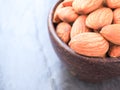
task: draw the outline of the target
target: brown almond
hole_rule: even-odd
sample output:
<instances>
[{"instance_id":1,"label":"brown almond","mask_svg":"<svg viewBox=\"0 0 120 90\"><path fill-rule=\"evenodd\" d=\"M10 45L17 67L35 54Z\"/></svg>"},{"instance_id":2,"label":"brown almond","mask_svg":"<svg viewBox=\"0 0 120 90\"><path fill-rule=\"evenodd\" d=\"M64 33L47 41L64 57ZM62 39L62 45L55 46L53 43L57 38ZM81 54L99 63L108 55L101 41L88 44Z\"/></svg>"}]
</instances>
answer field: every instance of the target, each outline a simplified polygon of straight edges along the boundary
<instances>
[{"instance_id":1,"label":"brown almond","mask_svg":"<svg viewBox=\"0 0 120 90\"><path fill-rule=\"evenodd\" d=\"M72 38L70 42L69 43L70 48L74 50L76 53L88 56L97 57L104 57L106 53L107 52L109 47L109 43L98 33L91 32L87 32L85 33L81 33Z\"/></svg>"},{"instance_id":2,"label":"brown almond","mask_svg":"<svg viewBox=\"0 0 120 90\"><path fill-rule=\"evenodd\" d=\"M113 14L113 18L114 24L120 24L120 8L118 8L114 10Z\"/></svg>"},{"instance_id":3,"label":"brown almond","mask_svg":"<svg viewBox=\"0 0 120 90\"><path fill-rule=\"evenodd\" d=\"M69 6L70 7L66 7L59 9L58 14L58 16L62 21L70 23L75 21L77 19L78 15L79 14L76 14L73 8Z\"/></svg>"},{"instance_id":4,"label":"brown almond","mask_svg":"<svg viewBox=\"0 0 120 90\"><path fill-rule=\"evenodd\" d=\"M68 6L72 6L72 4L74 0L65 0L63 1L63 5L64 7Z\"/></svg>"},{"instance_id":5,"label":"brown almond","mask_svg":"<svg viewBox=\"0 0 120 90\"><path fill-rule=\"evenodd\" d=\"M120 8L120 0L106 0L107 6L111 8Z\"/></svg>"},{"instance_id":6,"label":"brown almond","mask_svg":"<svg viewBox=\"0 0 120 90\"><path fill-rule=\"evenodd\" d=\"M119 45L115 45L111 47L110 46L109 56L112 57L120 57L120 46Z\"/></svg>"},{"instance_id":7,"label":"brown almond","mask_svg":"<svg viewBox=\"0 0 120 90\"><path fill-rule=\"evenodd\" d=\"M101 4L102 4L103 0L74 0L72 5L75 11L79 14L87 14L97 9L97 7L98 9Z\"/></svg>"},{"instance_id":8,"label":"brown almond","mask_svg":"<svg viewBox=\"0 0 120 90\"><path fill-rule=\"evenodd\" d=\"M102 36L103 36L109 41L115 44L120 45L120 24L114 24L110 25L104 26L100 32Z\"/></svg>"},{"instance_id":9,"label":"brown almond","mask_svg":"<svg viewBox=\"0 0 120 90\"><path fill-rule=\"evenodd\" d=\"M58 13L59 9L63 8L63 4L61 3L60 3L55 10L53 17L53 23L59 23L61 21L59 17L58 18Z\"/></svg>"},{"instance_id":10,"label":"brown almond","mask_svg":"<svg viewBox=\"0 0 120 90\"><path fill-rule=\"evenodd\" d=\"M58 36L63 42L67 43L70 39L70 35L71 27L68 23L64 22L62 22L58 24L56 28L56 32Z\"/></svg>"},{"instance_id":11,"label":"brown almond","mask_svg":"<svg viewBox=\"0 0 120 90\"><path fill-rule=\"evenodd\" d=\"M109 8L104 8L106 7L102 8L96 10L89 14L87 18L86 19L86 26L88 26L88 27L93 29L96 30L100 29L104 26L111 24L113 19L113 13L111 9Z\"/></svg>"},{"instance_id":12,"label":"brown almond","mask_svg":"<svg viewBox=\"0 0 120 90\"><path fill-rule=\"evenodd\" d=\"M90 30L90 29L86 27L85 23L86 19L86 16L84 15L80 15L82 16L79 16L73 24L72 26L71 33L70 34L71 38L75 36L80 33L87 32L91 31Z\"/></svg>"}]
</instances>

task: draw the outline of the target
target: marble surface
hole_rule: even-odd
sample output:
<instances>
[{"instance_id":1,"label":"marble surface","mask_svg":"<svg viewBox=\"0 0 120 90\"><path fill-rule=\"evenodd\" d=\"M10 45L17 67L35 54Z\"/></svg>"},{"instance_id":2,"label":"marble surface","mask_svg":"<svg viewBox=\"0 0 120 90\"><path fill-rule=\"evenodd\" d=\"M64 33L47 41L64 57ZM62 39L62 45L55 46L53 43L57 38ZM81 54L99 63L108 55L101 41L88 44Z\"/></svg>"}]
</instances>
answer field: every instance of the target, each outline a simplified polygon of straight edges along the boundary
<instances>
[{"instance_id":1,"label":"marble surface","mask_svg":"<svg viewBox=\"0 0 120 90\"><path fill-rule=\"evenodd\" d=\"M53 49L49 38L47 26L47 18L50 8L57 0L0 0L0 90L120 90L120 78L111 80L96 84L86 83L77 79L71 75L69 73L65 67L60 61L56 55Z\"/></svg>"}]
</instances>

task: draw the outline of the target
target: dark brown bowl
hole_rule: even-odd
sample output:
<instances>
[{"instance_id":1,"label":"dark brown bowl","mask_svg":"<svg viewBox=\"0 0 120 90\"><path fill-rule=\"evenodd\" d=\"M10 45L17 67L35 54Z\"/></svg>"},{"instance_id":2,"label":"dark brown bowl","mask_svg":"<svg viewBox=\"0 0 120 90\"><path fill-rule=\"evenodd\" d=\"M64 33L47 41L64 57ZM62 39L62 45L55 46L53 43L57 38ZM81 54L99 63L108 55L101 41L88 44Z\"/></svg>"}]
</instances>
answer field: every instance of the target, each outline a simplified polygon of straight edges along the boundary
<instances>
[{"instance_id":1,"label":"dark brown bowl","mask_svg":"<svg viewBox=\"0 0 120 90\"><path fill-rule=\"evenodd\" d=\"M90 82L98 82L109 79L113 78L118 77L120 76L120 58L99 58L89 57L81 55L76 54L74 51L69 48L66 44L62 42L56 34L55 29L55 24L53 24L52 20L54 12L57 6L62 0L61 0L57 2L52 8L49 14L48 19L48 28L51 41L53 46L56 53L60 59L61 60L65 63L68 68L73 75L82 80Z\"/></svg>"}]
</instances>

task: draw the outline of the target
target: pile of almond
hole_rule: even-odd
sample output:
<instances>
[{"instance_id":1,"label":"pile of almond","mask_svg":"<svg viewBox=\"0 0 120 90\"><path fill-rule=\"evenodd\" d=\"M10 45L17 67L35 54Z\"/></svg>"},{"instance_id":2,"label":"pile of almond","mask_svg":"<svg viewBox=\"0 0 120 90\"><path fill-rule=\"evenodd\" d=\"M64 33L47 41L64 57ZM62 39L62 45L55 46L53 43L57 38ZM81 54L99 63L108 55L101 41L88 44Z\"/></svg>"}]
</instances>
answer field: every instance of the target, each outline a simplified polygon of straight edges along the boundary
<instances>
[{"instance_id":1,"label":"pile of almond","mask_svg":"<svg viewBox=\"0 0 120 90\"><path fill-rule=\"evenodd\" d=\"M56 28L56 32L58 36L64 43L68 44L68 46L78 54L93 57L120 57L120 0L63 0L57 7L54 13L53 18L53 23L57 24Z\"/></svg>"}]
</instances>

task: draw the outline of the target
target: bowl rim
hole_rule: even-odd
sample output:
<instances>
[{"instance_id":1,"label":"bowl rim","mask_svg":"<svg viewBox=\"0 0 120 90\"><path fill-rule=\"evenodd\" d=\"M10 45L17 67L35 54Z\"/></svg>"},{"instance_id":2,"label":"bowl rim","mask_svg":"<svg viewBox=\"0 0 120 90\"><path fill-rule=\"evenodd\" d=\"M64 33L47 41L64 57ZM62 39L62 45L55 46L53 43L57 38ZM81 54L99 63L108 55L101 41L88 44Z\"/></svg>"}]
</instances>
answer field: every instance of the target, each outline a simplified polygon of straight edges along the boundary
<instances>
[{"instance_id":1,"label":"bowl rim","mask_svg":"<svg viewBox=\"0 0 120 90\"><path fill-rule=\"evenodd\" d=\"M90 62L94 62L95 64L95 62L99 63L97 62L101 63L99 62L104 63L115 63L120 62L120 57L104 57L106 58L98 57L94 57L86 56L79 54L78 54L74 51L66 44L63 42L62 41L57 35L55 31L55 29L54 25L52 21L54 12L58 4L64 0L59 0L53 4L48 14L47 21L48 30L52 35L56 41L57 41L59 45L71 54L79 58L84 58L82 59L86 60Z\"/></svg>"}]
</instances>

